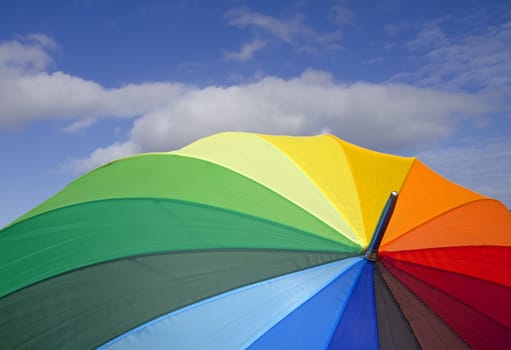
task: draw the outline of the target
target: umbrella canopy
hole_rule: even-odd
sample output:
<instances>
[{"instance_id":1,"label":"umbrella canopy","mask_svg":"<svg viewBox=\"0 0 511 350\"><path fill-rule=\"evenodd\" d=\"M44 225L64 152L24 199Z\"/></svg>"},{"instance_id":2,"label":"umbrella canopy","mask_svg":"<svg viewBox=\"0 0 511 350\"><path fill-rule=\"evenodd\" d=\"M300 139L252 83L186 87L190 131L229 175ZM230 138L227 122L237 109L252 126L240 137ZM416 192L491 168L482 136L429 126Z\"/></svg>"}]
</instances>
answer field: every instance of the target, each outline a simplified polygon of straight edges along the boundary
<instances>
[{"instance_id":1,"label":"umbrella canopy","mask_svg":"<svg viewBox=\"0 0 511 350\"><path fill-rule=\"evenodd\" d=\"M458 186L435 173L417 159L384 154L361 148L329 135L310 137L273 136L247 133L223 133L204 138L175 152L146 154L115 161L80 177L66 188L0 231L0 343L3 349L27 348L180 349L282 349L414 349L502 349L511 347L511 214L503 204Z\"/></svg>"}]
</instances>

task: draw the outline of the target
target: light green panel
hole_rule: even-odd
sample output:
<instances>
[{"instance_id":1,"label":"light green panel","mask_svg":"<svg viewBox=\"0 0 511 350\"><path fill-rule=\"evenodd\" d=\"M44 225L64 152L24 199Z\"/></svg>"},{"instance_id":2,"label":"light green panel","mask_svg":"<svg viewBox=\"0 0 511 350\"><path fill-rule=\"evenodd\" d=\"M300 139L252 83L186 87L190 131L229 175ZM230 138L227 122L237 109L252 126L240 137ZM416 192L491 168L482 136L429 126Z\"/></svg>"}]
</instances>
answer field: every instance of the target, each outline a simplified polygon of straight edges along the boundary
<instances>
[{"instance_id":1,"label":"light green panel","mask_svg":"<svg viewBox=\"0 0 511 350\"><path fill-rule=\"evenodd\" d=\"M203 160L171 154L148 154L114 162L81 177L69 185L62 191L22 217L18 221L58 208L80 203L111 198L165 198L183 200L233 210L294 227L344 244L348 240L332 228L305 210L269 189L254 181L233 171Z\"/></svg>"}]
</instances>

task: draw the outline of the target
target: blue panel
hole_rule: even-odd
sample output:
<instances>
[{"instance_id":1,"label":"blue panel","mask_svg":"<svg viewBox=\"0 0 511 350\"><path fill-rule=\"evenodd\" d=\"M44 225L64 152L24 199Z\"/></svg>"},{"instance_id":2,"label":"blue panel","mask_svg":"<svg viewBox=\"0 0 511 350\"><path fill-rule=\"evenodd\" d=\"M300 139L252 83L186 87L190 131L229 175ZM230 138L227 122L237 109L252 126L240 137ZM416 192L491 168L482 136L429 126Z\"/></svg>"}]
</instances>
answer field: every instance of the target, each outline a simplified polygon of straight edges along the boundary
<instances>
[{"instance_id":1,"label":"blue panel","mask_svg":"<svg viewBox=\"0 0 511 350\"><path fill-rule=\"evenodd\" d=\"M236 349L245 348L294 310L329 284L338 276L363 259L356 257L304 270L234 290L189 306L154 320L133 330L106 344L101 348L116 349Z\"/></svg>"},{"instance_id":2,"label":"blue panel","mask_svg":"<svg viewBox=\"0 0 511 350\"><path fill-rule=\"evenodd\" d=\"M248 348L252 350L257 349L324 349L327 344L341 314L345 307L354 285L361 271L364 267L365 261L360 261L338 277L331 283L277 324Z\"/></svg>"},{"instance_id":3,"label":"blue panel","mask_svg":"<svg viewBox=\"0 0 511 350\"><path fill-rule=\"evenodd\" d=\"M373 268L373 263L369 262L364 262L364 268L349 300L346 308L333 335L330 343L328 349L379 349L374 289Z\"/></svg>"}]
</instances>

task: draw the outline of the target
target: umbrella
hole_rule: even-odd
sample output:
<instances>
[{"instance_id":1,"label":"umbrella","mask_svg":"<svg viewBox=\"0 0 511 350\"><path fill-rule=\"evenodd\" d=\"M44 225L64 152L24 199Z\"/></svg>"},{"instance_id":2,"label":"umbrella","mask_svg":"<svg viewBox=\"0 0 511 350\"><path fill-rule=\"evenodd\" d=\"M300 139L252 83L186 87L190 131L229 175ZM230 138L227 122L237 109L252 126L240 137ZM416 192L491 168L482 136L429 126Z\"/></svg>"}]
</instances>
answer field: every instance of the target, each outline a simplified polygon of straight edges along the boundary
<instances>
[{"instance_id":1,"label":"umbrella","mask_svg":"<svg viewBox=\"0 0 511 350\"><path fill-rule=\"evenodd\" d=\"M348 143L333 136L293 137L230 132L207 136L175 152L143 154L115 161L86 174L0 231L0 343L3 349L19 348L186 349L321 349L455 349L461 348L502 349L511 347L511 214L503 204L457 185L441 177L417 159L379 153Z\"/></svg>"}]
</instances>

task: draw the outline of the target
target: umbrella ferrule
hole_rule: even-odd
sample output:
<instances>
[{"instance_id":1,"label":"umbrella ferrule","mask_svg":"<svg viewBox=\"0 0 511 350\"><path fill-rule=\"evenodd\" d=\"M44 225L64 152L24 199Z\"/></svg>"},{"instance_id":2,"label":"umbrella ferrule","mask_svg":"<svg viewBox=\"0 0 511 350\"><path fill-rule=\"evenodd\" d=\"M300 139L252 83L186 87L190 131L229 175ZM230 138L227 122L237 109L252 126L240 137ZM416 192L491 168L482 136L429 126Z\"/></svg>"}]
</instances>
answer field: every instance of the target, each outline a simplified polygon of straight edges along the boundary
<instances>
[{"instance_id":1,"label":"umbrella ferrule","mask_svg":"<svg viewBox=\"0 0 511 350\"><path fill-rule=\"evenodd\" d=\"M368 248L365 254L365 258L370 261L376 261L378 254L378 250L384 234L386 230L395 207L397 199L398 193L397 191L392 191L385 205Z\"/></svg>"}]
</instances>

